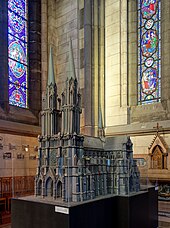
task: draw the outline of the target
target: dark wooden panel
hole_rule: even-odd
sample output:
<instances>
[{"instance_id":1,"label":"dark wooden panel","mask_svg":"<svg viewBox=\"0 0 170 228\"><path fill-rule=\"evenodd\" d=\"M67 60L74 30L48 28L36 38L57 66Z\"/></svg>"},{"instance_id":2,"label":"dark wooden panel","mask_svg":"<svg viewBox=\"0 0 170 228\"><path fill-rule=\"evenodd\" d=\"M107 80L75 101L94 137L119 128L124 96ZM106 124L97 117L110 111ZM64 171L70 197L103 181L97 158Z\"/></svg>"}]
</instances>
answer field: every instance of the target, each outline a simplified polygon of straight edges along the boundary
<instances>
[{"instance_id":1,"label":"dark wooden panel","mask_svg":"<svg viewBox=\"0 0 170 228\"><path fill-rule=\"evenodd\" d=\"M120 228L154 228L158 227L158 209L157 192L153 188L146 192L145 192L128 197L115 196L108 198L103 198L96 200L78 204L69 208L69 215L59 213L54 210L56 204L48 204L47 201L43 203L30 197L31 198L19 199L12 199L12 228L35 228L39 227L44 228L52 227L59 228L113 228L111 227Z\"/></svg>"}]
</instances>

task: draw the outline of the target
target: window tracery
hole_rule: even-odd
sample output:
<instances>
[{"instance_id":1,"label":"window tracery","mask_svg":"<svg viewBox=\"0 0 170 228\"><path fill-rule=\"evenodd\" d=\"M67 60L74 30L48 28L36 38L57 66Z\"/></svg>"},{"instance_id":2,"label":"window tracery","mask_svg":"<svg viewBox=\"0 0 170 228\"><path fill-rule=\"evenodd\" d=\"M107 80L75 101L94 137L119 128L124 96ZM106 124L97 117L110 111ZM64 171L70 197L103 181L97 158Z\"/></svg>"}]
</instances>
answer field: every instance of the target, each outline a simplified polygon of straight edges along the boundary
<instances>
[{"instance_id":1,"label":"window tracery","mask_svg":"<svg viewBox=\"0 0 170 228\"><path fill-rule=\"evenodd\" d=\"M138 0L138 104L146 104L155 102L159 102L161 98L161 28L160 24L161 16L161 0Z\"/></svg>"},{"instance_id":2,"label":"window tracery","mask_svg":"<svg viewBox=\"0 0 170 228\"><path fill-rule=\"evenodd\" d=\"M8 69L9 83L8 87L9 97L9 104L20 107L24 108L28 107L27 97L28 91L28 56L27 51L28 53L27 32L27 0L8 0Z\"/></svg>"}]
</instances>

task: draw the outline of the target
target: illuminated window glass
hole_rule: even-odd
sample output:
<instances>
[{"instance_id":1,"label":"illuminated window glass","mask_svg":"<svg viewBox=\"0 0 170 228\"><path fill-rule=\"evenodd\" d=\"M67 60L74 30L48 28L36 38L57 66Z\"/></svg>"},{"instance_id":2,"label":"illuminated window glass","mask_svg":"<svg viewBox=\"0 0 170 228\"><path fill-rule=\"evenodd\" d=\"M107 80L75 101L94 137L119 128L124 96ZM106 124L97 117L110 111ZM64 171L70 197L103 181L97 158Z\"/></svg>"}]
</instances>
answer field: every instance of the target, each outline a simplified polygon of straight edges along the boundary
<instances>
[{"instance_id":1,"label":"illuminated window glass","mask_svg":"<svg viewBox=\"0 0 170 228\"><path fill-rule=\"evenodd\" d=\"M28 76L28 71L27 40L27 1L25 0L8 0L8 63L9 85L9 104L20 107L25 108L27 108L27 100L28 88L27 84Z\"/></svg>"},{"instance_id":2,"label":"illuminated window glass","mask_svg":"<svg viewBox=\"0 0 170 228\"><path fill-rule=\"evenodd\" d=\"M160 0L138 0L138 104L146 104L155 102L159 102L161 97L161 40L161 26L160 28L161 7Z\"/></svg>"}]
</instances>

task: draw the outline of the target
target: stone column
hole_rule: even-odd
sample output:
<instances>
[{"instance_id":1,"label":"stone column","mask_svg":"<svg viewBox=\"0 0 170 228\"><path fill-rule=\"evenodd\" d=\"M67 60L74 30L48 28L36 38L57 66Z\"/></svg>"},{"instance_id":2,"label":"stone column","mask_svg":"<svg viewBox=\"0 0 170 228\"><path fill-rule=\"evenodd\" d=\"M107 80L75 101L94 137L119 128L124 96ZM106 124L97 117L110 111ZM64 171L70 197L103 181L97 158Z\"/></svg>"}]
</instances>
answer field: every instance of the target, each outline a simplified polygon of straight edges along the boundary
<instances>
[{"instance_id":1,"label":"stone column","mask_svg":"<svg viewBox=\"0 0 170 228\"><path fill-rule=\"evenodd\" d=\"M161 1L161 44L161 66L162 64L161 71L161 82L162 88L161 95L161 99L163 106L167 111L168 118L170 118L170 75L169 76L170 68L170 53L169 55L170 49L170 22L170 13L169 15L170 9L170 1L168 0L163 0L165 1Z\"/></svg>"},{"instance_id":2,"label":"stone column","mask_svg":"<svg viewBox=\"0 0 170 228\"><path fill-rule=\"evenodd\" d=\"M38 117L39 113L39 110L41 110L41 58L41 1L37 0L30 0L28 6L28 12L29 16L28 21L28 28L29 34L28 38L29 64L29 75L28 82L29 80L28 94L28 105L34 114ZM30 100L29 98L30 95Z\"/></svg>"},{"instance_id":3,"label":"stone column","mask_svg":"<svg viewBox=\"0 0 170 228\"><path fill-rule=\"evenodd\" d=\"M105 94L106 98L105 101L106 111L105 115L107 131L106 134L113 132L112 127L119 125L123 125L127 124L127 1L116 0L112 1L106 0L105 3L105 81L106 87Z\"/></svg>"},{"instance_id":4,"label":"stone column","mask_svg":"<svg viewBox=\"0 0 170 228\"><path fill-rule=\"evenodd\" d=\"M105 40L104 42L105 34L105 2L104 0L100 0L99 7L99 83L99 105L98 111L100 116L99 124L98 122L99 129L103 129L105 124L104 125L105 120L104 119L105 113L104 109L105 105L105 68Z\"/></svg>"},{"instance_id":5,"label":"stone column","mask_svg":"<svg viewBox=\"0 0 170 228\"><path fill-rule=\"evenodd\" d=\"M127 84L127 52L128 48L127 43L127 6L127 1L120 1L120 15L119 13L120 19L120 78L121 76L120 81L120 107L125 108L125 121L127 124L127 109L126 111L127 105Z\"/></svg>"},{"instance_id":6,"label":"stone column","mask_svg":"<svg viewBox=\"0 0 170 228\"><path fill-rule=\"evenodd\" d=\"M138 81L137 72L137 66L138 62L137 53L138 52L137 45L137 39L138 35L137 28L137 1L130 0L129 2L128 0L128 105L137 105L137 79Z\"/></svg>"},{"instance_id":7,"label":"stone column","mask_svg":"<svg viewBox=\"0 0 170 228\"><path fill-rule=\"evenodd\" d=\"M92 134L92 8L91 10L92 1L90 0L86 0L84 3L84 107L85 111L84 116L85 130L85 134L90 135Z\"/></svg>"},{"instance_id":8,"label":"stone column","mask_svg":"<svg viewBox=\"0 0 170 228\"><path fill-rule=\"evenodd\" d=\"M92 60L93 64L92 77L92 89L93 93L92 108L92 121L94 126L94 130L93 133L96 137L97 134L98 126L98 112L99 106L98 108L99 92L98 88L99 78L99 40L98 21L98 14L99 16L98 7L98 0L94 0L93 3L93 37L93 55Z\"/></svg>"}]
</instances>

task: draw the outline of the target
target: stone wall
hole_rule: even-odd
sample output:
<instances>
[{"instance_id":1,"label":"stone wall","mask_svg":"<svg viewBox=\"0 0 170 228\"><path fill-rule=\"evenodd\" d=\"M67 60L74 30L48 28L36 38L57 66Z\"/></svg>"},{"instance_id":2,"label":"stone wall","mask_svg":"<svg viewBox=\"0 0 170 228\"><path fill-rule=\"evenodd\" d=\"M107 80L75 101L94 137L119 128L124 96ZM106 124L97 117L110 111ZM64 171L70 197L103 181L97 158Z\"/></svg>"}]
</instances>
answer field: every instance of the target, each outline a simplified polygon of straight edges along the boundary
<instances>
[{"instance_id":1,"label":"stone wall","mask_svg":"<svg viewBox=\"0 0 170 228\"><path fill-rule=\"evenodd\" d=\"M129 98L128 96L130 109L129 111L130 115L130 122L133 123L140 122L161 121L169 119L169 112L170 114L169 105L169 95L168 91L169 85L169 68L170 62L169 53L167 53L168 48L170 44L167 37L169 33L170 26L167 22L169 17L168 10L166 9L170 9L170 2L167 0L161 2L161 102L159 103L144 105L137 105L137 87L136 89L137 81L137 32L136 34L137 26L137 6L136 2L131 0L128 5L129 23L129 27L128 31L129 41L128 45L129 47L129 56L128 54L129 62L129 69L128 73L129 83Z\"/></svg>"},{"instance_id":2,"label":"stone wall","mask_svg":"<svg viewBox=\"0 0 170 228\"><path fill-rule=\"evenodd\" d=\"M169 115L169 72L170 60L168 50L170 43L168 39L169 29L169 25L168 21L170 4L168 0L162 1L162 93L162 100L160 103L138 106L137 103L137 3L133 0L128 1L112 0L106 0L104 13L105 23L104 22L105 38L104 43L105 51L104 55L105 59L105 65L104 82L105 92L101 91L97 85L100 80L99 76L98 59L99 51L97 43L99 42L100 34L100 23L95 17L95 13L99 15L99 9L96 1L86 1L82 0L78 1L56 0L42 0L42 82L43 94L46 88L47 68L47 59L49 47L52 44L54 59L57 85L59 97L61 96L67 72L68 54L68 41L70 36L73 42L74 59L76 70L76 74L78 78L82 97L81 132L90 135L97 135L98 122L99 114L98 116L99 105L101 100L100 95L105 101L105 110L102 114L104 119L105 131L107 136L112 136L122 134L128 134L137 138L139 135L139 142L143 133L149 142L154 132L154 128L158 122L162 125L164 134L168 134L170 128Z\"/></svg>"},{"instance_id":3,"label":"stone wall","mask_svg":"<svg viewBox=\"0 0 170 228\"><path fill-rule=\"evenodd\" d=\"M9 105L8 76L8 67L7 28L8 22L7 17L8 1L3 0L0 4L0 9L1 13L0 22L1 37L0 44L1 56L0 71L2 76L0 79L0 85L1 89L0 96L0 163L0 177L23 176L31 176L35 175L37 147L37 137L40 133L39 120L39 112L41 108L41 2L38 0L29 0L28 9L28 19L29 17L28 26L29 33L28 40L28 60L29 64L28 81L29 86L28 93L28 109L20 108L15 106ZM28 151L25 150L25 145L29 145Z\"/></svg>"},{"instance_id":4,"label":"stone wall","mask_svg":"<svg viewBox=\"0 0 170 228\"><path fill-rule=\"evenodd\" d=\"M114 131L113 127L117 125L124 125L126 129L128 124L133 124L133 126L137 123L153 122L166 120L169 119L169 94L168 92L170 83L169 82L169 68L170 62L169 54L167 51L170 44L168 37L170 24L167 22L169 18L168 9L170 9L170 4L168 0L162 1L161 4L161 38L162 42L161 47L162 53L161 68L162 66L161 77L161 83L162 87L161 94L161 102L159 103L144 105L137 105L137 5L136 1L130 0L127 5L122 1L106 1L106 47L105 45L106 51L106 126L107 128L106 133L110 134L112 132L114 135Z\"/></svg>"},{"instance_id":5,"label":"stone wall","mask_svg":"<svg viewBox=\"0 0 170 228\"><path fill-rule=\"evenodd\" d=\"M67 73L69 49L69 39L71 38L72 42L74 58L76 73L77 78L81 77L80 88L84 87L83 82L83 73L81 69L79 72L79 57L80 53L79 48L82 49L84 44L83 39L83 29L79 31L80 24L79 23L79 10L84 7L84 1L80 1L70 0L72 1L65 0L61 1L49 0L42 0L42 92L44 98L45 94L47 79L48 65L49 47L52 46L55 72L56 82L57 83L58 95L61 99L61 94L65 86L65 82L67 77Z\"/></svg>"},{"instance_id":6,"label":"stone wall","mask_svg":"<svg viewBox=\"0 0 170 228\"><path fill-rule=\"evenodd\" d=\"M169 135L170 129L169 112L170 114L169 105L169 82L170 78L169 76L170 56L168 52L170 43L170 40L168 39L170 26L168 22L169 18L170 2L167 0L161 2L161 52L162 56L161 61L161 102L147 105L137 105L137 41L138 37L137 30L137 1L129 0L126 6L125 1L111 1L107 0L105 9L106 13L105 21L106 25L106 43L105 47L106 51L106 57L105 61L106 67L106 134L107 136L118 135L131 135L134 146L134 154L139 157L143 155L144 157L148 157L148 149L156 132L155 128L158 122L161 127L159 130L160 134L165 138L166 143L170 146L170 140ZM170 167L169 157L167 166Z\"/></svg>"},{"instance_id":7,"label":"stone wall","mask_svg":"<svg viewBox=\"0 0 170 228\"><path fill-rule=\"evenodd\" d=\"M162 0L162 18L161 22L162 50L162 89L161 93L162 99L160 103L151 104L140 106L137 105L137 6L136 1L132 0L127 1L117 0L105 0L105 9L102 11L104 15L104 25L99 19L102 14L97 4L100 2L100 8L103 1L77 0L41 0L41 83L42 97L44 97L46 88L48 65L49 47L52 46L53 52L56 79L59 97L61 97L67 75L68 55L68 43L70 36L72 40L76 75L79 80L80 91L82 95L81 132L87 135L97 136L99 125L99 119L103 118L103 125L107 136L125 135L131 135L134 146L134 153L147 155L149 146L155 133L155 128L158 121L161 126L160 132L170 147L170 95L169 91L170 83L170 57L169 53L170 45L170 25L169 20L170 0ZM11 113L7 114L0 108L1 120L0 119L1 129L5 142L0 161L4 170L6 170L6 174L2 170L2 175L10 175L12 162L3 158L3 152L9 152L9 144L17 142L17 148L14 152L15 156L22 151L22 144L27 144L28 140L31 149L37 142L36 136L40 133L40 128L32 125L34 124L38 125L38 117L35 117L32 113L11 107ZM23 160L16 159L16 175L21 175L25 172L29 174L35 172L29 170L35 165L35 161L30 161L28 158L29 154L27 152ZM104 31L105 38L103 42L101 34ZM101 107L102 117L98 114ZM104 66L103 59L105 60L105 69L101 68ZM0 57L4 62L4 54ZM100 15L97 20L96 15ZM2 72L7 69L3 68ZM26 171L23 170L25 165Z\"/></svg>"},{"instance_id":8,"label":"stone wall","mask_svg":"<svg viewBox=\"0 0 170 228\"><path fill-rule=\"evenodd\" d=\"M38 148L38 142L37 137L31 137L15 135L1 133L0 136L0 177L21 176L34 176L36 173L37 162Z\"/></svg>"},{"instance_id":9,"label":"stone wall","mask_svg":"<svg viewBox=\"0 0 170 228\"><path fill-rule=\"evenodd\" d=\"M107 0L105 7L105 43L106 57L105 55L106 73L105 77L106 89L105 99L106 103L105 105L106 109L106 127L118 125L127 124L127 64L127 1L121 1L117 0L111 1Z\"/></svg>"},{"instance_id":10,"label":"stone wall","mask_svg":"<svg viewBox=\"0 0 170 228\"><path fill-rule=\"evenodd\" d=\"M67 73L68 58L69 44L68 44L70 37L72 41L74 60L76 72L77 77L79 78L79 71L78 73L79 65L79 48L78 25L78 1L73 0L69 1L68 0L60 1L56 1L50 0L52 1L48 1L48 45L52 45L53 48L55 68L56 72L56 80L58 89L58 93L60 97L63 90L63 87L65 84Z\"/></svg>"}]
</instances>

